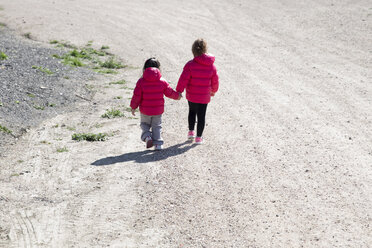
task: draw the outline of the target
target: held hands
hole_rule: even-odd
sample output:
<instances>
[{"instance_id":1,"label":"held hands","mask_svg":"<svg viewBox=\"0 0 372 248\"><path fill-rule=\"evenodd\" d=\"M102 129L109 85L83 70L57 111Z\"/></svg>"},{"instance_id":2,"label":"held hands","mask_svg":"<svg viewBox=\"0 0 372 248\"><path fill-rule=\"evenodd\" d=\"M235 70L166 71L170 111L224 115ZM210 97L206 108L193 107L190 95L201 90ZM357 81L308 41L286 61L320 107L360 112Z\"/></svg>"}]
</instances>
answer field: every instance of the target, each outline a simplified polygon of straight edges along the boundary
<instances>
[{"instance_id":1,"label":"held hands","mask_svg":"<svg viewBox=\"0 0 372 248\"><path fill-rule=\"evenodd\" d=\"M132 115L135 116L135 109L132 108L131 111Z\"/></svg>"},{"instance_id":2,"label":"held hands","mask_svg":"<svg viewBox=\"0 0 372 248\"><path fill-rule=\"evenodd\" d=\"M216 95L214 94L216 93L212 92L210 94L212 97Z\"/></svg>"},{"instance_id":3,"label":"held hands","mask_svg":"<svg viewBox=\"0 0 372 248\"><path fill-rule=\"evenodd\" d=\"M183 94L178 92L179 95L177 100L180 100L183 96L181 95Z\"/></svg>"}]
</instances>

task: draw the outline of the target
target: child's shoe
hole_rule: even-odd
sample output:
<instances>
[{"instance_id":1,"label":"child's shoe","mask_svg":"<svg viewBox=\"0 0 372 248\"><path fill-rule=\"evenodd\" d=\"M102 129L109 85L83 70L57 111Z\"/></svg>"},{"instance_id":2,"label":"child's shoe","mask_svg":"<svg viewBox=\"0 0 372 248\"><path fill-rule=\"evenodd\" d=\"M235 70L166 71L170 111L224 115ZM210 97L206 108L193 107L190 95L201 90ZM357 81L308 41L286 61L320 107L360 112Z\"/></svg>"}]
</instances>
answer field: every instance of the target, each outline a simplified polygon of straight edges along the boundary
<instances>
[{"instance_id":1,"label":"child's shoe","mask_svg":"<svg viewBox=\"0 0 372 248\"><path fill-rule=\"evenodd\" d=\"M195 140L195 144L202 144L203 142L203 138L201 137L196 137Z\"/></svg>"},{"instance_id":2,"label":"child's shoe","mask_svg":"<svg viewBox=\"0 0 372 248\"><path fill-rule=\"evenodd\" d=\"M155 150L157 150L158 151L163 149L163 145L159 144L156 144L155 146Z\"/></svg>"},{"instance_id":3,"label":"child's shoe","mask_svg":"<svg viewBox=\"0 0 372 248\"><path fill-rule=\"evenodd\" d=\"M151 137L149 136L145 138L146 146L146 148L151 148L153 145L153 141Z\"/></svg>"},{"instance_id":4,"label":"child's shoe","mask_svg":"<svg viewBox=\"0 0 372 248\"><path fill-rule=\"evenodd\" d=\"M188 133L188 139L191 140L192 140L196 137L195 132L194 130L190 130Z\"/></svg>"}]
</instances>

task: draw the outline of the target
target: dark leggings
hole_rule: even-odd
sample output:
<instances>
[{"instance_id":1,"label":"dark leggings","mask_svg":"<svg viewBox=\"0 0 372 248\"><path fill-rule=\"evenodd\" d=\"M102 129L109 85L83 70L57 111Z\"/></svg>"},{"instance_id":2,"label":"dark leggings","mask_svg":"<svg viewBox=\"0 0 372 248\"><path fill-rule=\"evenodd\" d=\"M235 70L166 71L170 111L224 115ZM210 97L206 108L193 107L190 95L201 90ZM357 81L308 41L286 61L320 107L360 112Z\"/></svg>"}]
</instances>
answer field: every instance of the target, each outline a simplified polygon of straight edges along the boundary
<instances>
[{"instance_id":1,"label":"dark leggings","mask_svg":"<svg viewBox=\"0 0 372 248\"><path fill-rule=\"evenodd\" d=\"M189 107L188 124L189 122L189 130L194 130L196 119L196 115L197 117L197 136L200 137L201 137L205 126L205 118L207 107L208 104L193 103L193 102L188 101Z\"/></svg>"}]
</instances>

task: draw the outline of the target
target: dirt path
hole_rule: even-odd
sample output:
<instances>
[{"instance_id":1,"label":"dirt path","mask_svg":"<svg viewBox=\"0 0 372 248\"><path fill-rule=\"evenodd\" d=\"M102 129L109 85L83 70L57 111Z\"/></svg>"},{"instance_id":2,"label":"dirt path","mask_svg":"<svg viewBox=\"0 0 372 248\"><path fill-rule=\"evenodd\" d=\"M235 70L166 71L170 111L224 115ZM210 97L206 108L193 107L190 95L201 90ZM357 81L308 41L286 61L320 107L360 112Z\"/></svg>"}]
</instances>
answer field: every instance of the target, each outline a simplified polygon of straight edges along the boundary
<instances>
[{"instance_id":1,"label":"dirt path","mask_svg":"<svg viewBox=\"0 0 372 248\"><path fill-rule=\"evenodd\" d=\"M372 43L371 7L368 1L334 3L321 1L203 1L104 1L49 1L35 0L26 2L16 0L9 2L1 1L0 20L22 33L29 32L40 41L65 39L81 46L91 39L98 44L110 45L112 51L139 68L149 56L157 56L162 64L164 76L175 84L185 62L191 58L190 46L196 37L204 37L209 41L210 52L216 55L221 83L220 91L208 107L205 145L199 146L185 143L187 102L167 101L164 125L165 151L158 153L144 150L139 138L138 120L125 118L108 120L99 117L108 107L128 104L131 91L108 83L118 78L94 82L97 92L93 102L82 103L81 111L55 117L28 133L1 163L0 180L0 244L6 247L142 247L368 247L372 240L371 220L372 198L372 97L370 47ZM113 134L108 141L95 143L73 142L70 134L82 130L109 132ZM128 80L128 87L133 87L140 73L140 69L126 69L120 77ZM60 153L55 150L66 147L67 151ZM112 98L123 95L121 100Z\"/></svg>"}]
</instances>

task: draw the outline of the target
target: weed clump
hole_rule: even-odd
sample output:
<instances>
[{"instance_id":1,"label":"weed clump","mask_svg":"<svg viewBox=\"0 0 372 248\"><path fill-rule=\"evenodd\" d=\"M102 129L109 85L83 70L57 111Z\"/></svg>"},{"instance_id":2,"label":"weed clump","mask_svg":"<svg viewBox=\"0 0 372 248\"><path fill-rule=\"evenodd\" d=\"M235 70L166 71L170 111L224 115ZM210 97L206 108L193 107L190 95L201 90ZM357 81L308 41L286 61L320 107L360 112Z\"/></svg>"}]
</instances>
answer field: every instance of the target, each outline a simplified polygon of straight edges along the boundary
<instances>
[{"instance_id":1,"label":"weed clump","mask_svg":"<svg viewBox=\"0 0 372 248\"><path fill-rule=\"evenodd\" d=\"M106 113L101 116L103 118L110 118L108 119L119 117L123 117L124 115L120 110L112 108L111 110L107 110Z\"/></svg>"},{"instance_id":2,"label":"weed clump","mask_svg":"<svg viewBox=\"0 0 372 248\"><path fill-rule=\"evenodd\" d=\"M4 60L8 59L8 57L5 53L1 51L0 54L0 60Z\"/></svg>"},{"instance_id":3,"label":"weed clump","mask_svg":"<svg viewBox=\"0 0 372 248\"><path fill-rule=\"evenodd\" d=\"M81 141L85 140L88 141L92 142L95 141L105 141L107 137L107 134L105 133L100 133L96 134L90 133L77 133L72 135L72 140Z\"/></svg>"},{"instance_id":4,"label":"weed clump","mask_svg":"<svg viewBox=\"0 0 372 248\"><path fill-rule=\"evenodd\" d=\"M115 84L118 85L122 85L126 84L126 82L123 78L123 80L116 81L114 82L110 82L109 85Z\"/></svg>"},{"instance_id":5,"label":"weed clump","mask_svg":"<svg viewBox=\"0 0 372 248\"><path fill-rule=\"evenodd\" d=\"M113 57L110 57L110 58L105 61L106 62L100 63L101 67L112 69L120 69L125 67L121 62L117 61L115 61Z\"/></svg>"},{"instance_id":6,"label":"weed clump","mask_svg":"<svg viewBox=\"0 0 372 248\"><path fill-rule=\"evenodd\" d=\"M33 69L37 69L42 72L47 73L45 74L51 75L54 73L47 68L44 68L40 66L37 66L33 65L32 67Z\"/></svg>"},{"instance_id":7,"label":"weed clump","mask_svg":"<svg viewBox=\"0 0 372 248\"><path fill-rule=\"evenodd\" d=\"M13 132L6 127L1 125L0 126L0 131L5 133L10 134Z\"/></svg>"}]
</instances>

